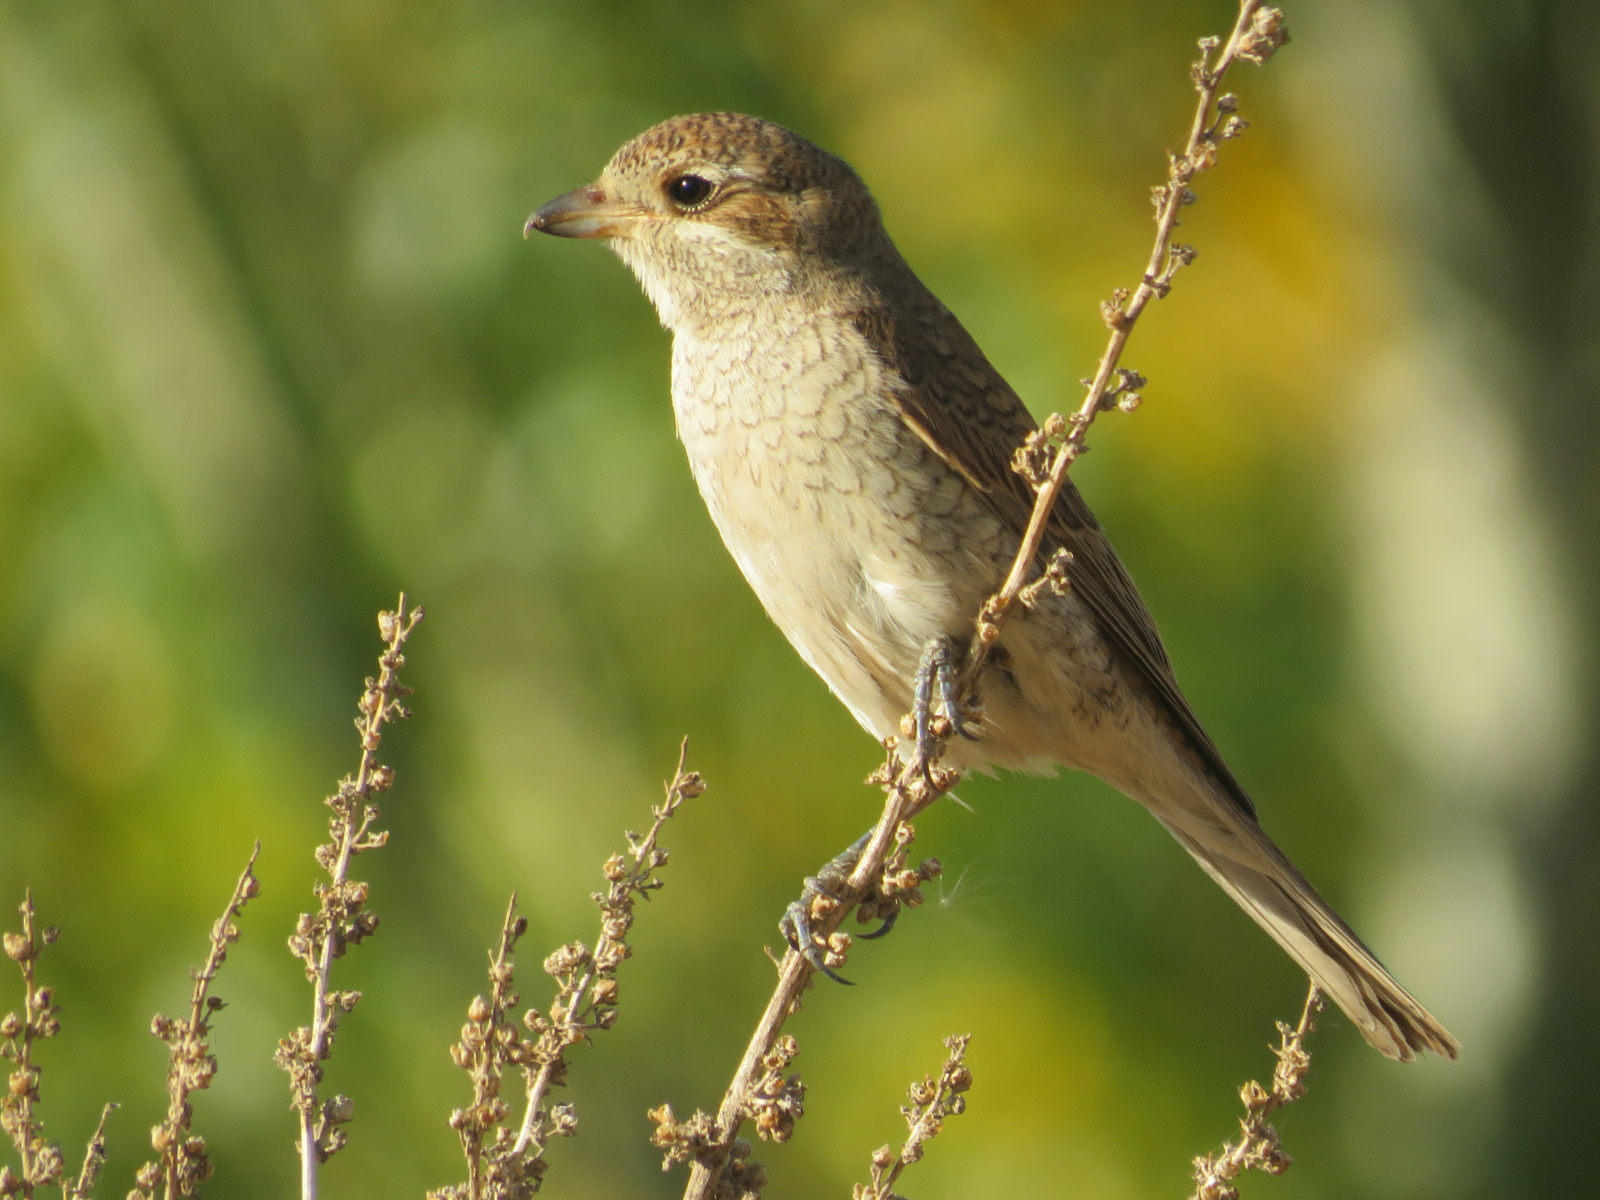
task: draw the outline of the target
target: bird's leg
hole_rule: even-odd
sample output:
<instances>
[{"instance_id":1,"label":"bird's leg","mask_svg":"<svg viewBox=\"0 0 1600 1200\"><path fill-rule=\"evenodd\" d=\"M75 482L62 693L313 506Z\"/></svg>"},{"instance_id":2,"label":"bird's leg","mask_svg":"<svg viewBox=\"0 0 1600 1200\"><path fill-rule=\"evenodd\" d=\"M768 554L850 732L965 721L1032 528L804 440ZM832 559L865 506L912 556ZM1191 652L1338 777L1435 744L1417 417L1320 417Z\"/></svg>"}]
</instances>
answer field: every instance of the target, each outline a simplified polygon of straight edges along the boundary
<instances>
[{"instance_id":1,"label":"bird's leg","mask_svg":"<svg viewBox=\"0 0 1600 1200\"><path fill-rule=\"evenodd\" d=\"M911 726L906 733L914 733L916 746L912 764L933 787L932 770L945 738L955 733L974 741L979 737L971 729L956 690L959 656L950 637L930 639L921 654L914 684ZM852 875L874 831L870 830L815 874L804 880L801 898L789 905L778 926L783 937L817 971L838 982L850 984L827 964L828 947L818 941L811 926L819 907L839 903L839 891ZM894 928L899 912L899 903L885 903L880 926L875 930L857 935L864 940L880 939ZM944 729L935 730L935 718L947 723ZM876 886L864 901L879 891Z\"/></svg>"},{"instance_id":2,"label":"bird's leg","mask_svg":"<svg viewBox=\"0 0 1600 1200\"><path fill-rule=\"evenodd\" d=\"M920 658L914 684L913 713L917 761L926 777L937 754L934 719L939 716L949 723L949 732L976 742L980 736L970 728L962 705L956 692L959 658L952 639L946 636L932 639L925 646Z\"/></svg>"}]
</instances>

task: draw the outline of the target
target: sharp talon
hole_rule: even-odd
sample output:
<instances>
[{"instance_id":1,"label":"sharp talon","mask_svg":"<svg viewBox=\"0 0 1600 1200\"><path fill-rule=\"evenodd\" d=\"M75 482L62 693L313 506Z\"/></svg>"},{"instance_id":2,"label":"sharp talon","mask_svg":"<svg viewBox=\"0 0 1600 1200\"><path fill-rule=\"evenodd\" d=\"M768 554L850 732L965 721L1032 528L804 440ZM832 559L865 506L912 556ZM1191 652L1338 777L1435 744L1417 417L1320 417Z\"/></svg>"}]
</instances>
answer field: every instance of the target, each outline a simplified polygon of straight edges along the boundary
<instances>
[{"instance_id":1,"label":"sharp talon","mask_svg":"<svg viewBox=\"0 0 1600 1200\"><path fill-rule=\"evenodd\" d=\"M840 975L826 965L819 950L816 954L806 954L807 960L813 968L838 984L849 986L855 986L854 982Z\"/></svg>"},{"instance_id":2,"label":"sharp talon","mask_svg":"<svg viewBox=\"0 0 1600 1200\"><path fill-rule=\"evenodd\" d=\"M853 981L844 978L827 965L823 949L817 944L810 931L809 922L797 911L800 906L798 902L791 905L780 924L780 931L792 949L804 957L814 970L843 985L854 986Z\"/></svg>"},{"instance_id":3,"label":"sharp talon","mask_svg":"<svg viewBox=\"0 0 1600 1200\"><path fill-rule=\"evenodd\" d=\"M892 910L883 920L879 928L870 932L856 934L860 940L873 940L881 938L890 933L895 926L899 915L899 907Z\"/></svg>"},{"instance_id":4,"label":"sharp talon","mask_svg":"<svg viewBox=\"0 0 1600 1200\"><path fill-rule=\"evenodd\" d=\"M779 931L791 949L802 955L814 970L843 985L854 986L853 981L843 977L828 966L825 960L825 951L817 943L810 929L809 909L813 893L811 886L816 880L808 878L806 894L802 900L791 903L779 924Z\"/></svg>"},{"instance_id":5,"label":"sharp talon","mask_svg":"<svg viewBox=\"0 0 1600 1200\"><path fill-rule=\"evenodd\" d=\"M971 719L957 706L952 706L946 714L954 732L967 740L976 742L982 740L981 734L975 731L975 725L981 724L981 717L976 721Z\"/></svg>"}]
</instances>

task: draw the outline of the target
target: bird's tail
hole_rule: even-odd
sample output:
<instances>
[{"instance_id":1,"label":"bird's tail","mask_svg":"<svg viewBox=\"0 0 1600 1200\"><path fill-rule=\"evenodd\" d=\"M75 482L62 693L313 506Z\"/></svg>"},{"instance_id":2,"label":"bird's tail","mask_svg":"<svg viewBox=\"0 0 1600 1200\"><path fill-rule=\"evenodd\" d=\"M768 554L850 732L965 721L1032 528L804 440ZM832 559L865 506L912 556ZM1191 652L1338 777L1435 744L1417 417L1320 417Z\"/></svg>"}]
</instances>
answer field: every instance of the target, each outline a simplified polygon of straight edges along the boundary
<instances>
[{"instance_id":1,"label":"bird's tail","mask_svg":"<svg viewBox=\"0 0 1600 1200\"><path fill-rule=\"evenodd\" d=\"M1460 1047L1450 1033L1397 982L1343 920L1253 821L1229 831L1244 844L1227 846L1245 853L1223 853L1202 843L1169 821L1162 821L1204 869L1308 974L1313 982L1357 1025L1368 1043L1391 1059L1410 1062L1423 1049L1454 1060Z\"/></svg>"}]
</instances>

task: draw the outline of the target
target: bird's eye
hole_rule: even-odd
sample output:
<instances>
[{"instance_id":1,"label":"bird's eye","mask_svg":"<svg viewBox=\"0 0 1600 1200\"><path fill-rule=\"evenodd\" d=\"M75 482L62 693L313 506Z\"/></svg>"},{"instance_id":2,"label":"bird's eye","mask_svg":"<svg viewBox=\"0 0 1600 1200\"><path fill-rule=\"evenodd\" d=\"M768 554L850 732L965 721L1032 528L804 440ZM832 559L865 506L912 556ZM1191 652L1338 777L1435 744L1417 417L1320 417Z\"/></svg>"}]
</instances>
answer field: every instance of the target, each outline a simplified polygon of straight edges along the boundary
<instances>
[{"instance_id":1,"label":"bird's eye","mask_svg":"<svg viewBox=\"0 0 1600 1200\"><path fill-rule=\"evenodd\" d=\"M703 202L712 192L712 184L701 176L686 174L672 179L667 185L667 195L677 205L684 208L692 208Z\"/></svg>"}]
</instances>

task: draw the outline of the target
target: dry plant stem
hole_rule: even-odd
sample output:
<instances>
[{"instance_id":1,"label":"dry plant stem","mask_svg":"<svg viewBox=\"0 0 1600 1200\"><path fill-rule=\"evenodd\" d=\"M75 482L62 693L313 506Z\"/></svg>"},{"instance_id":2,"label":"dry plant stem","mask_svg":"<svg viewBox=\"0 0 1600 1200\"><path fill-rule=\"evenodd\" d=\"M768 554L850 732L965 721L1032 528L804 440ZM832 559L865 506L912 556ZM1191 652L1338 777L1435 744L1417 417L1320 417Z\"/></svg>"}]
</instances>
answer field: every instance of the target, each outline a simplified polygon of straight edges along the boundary
<instances>
[{"instance_id":1,"label":"dry plant stem","mask_svg":"<svg viewBox=\"0 0 1600 1200\"><path fill-rule=\"evenodd\" d=\"M1270 1089L1253 1080L1241 1087L1240 1097L1247 1113L1240 1121L1241 1134L1214 1156L1194 1159L1194 1175L1197 1185L1189 1200L1237 1200L1238 1194L1231 1181L1250 1169L1276 1175L1285 1172L1293 1161L1283 1149L1278 1131L1266 1119L1274 1112L1304 1095L1311 1061L1304 1044L1308 1035L1316 1030L1315 1020L1324 1003L1316 984L1311 984L1299 1022L1293 1027L1278 1021L1280 1044L1273 1048L1276 1064Z\"/></svg>"},{"instance_id":2,"label":"dry plant stem","mask_svg":"<svg viewBox=\"0 0 1600 1200\"><path fill-rule=\"evenodd\" d=\"M207 957L203 965L192 973L193 982L188 1019L179 1021L159 1014L152 1021L151 1031L169 1046L167 1084L169 1105L165 1120L151 1131L151 1142L159 1158L140 1167L129 1200L154 1200L158 1186L166 1200L197 1196L199 1184L211 1177L212 1169L204 1139L191 1133L191 1093L209 1088L218 1068L208 1043L211 1018L225 1006L221 999L210 994L210 987L227 957L228 947L240 936L236 922L247 903L259 893L259 882L252 872L262 848L257 841L222 914L212 927Z\"/></svg>"},{"instance_id":3,"label":"dry plant stem","mask_svg":"<svg viewBox=\"0 0 1600 1200\"><path fill-rule=\"evenodd\" d=\"M531 1147L542 1154L548 1121L544 1106L549 1087L560 1081L566 1070L564 1049L587 1039L594 1028L607 1028L615 1015L615 986L611 976L629 951L624 938L631 921L633 900L662 886L653 873L667 862L666 851L656 845L662 828L686 800L702 794L706 786L699 773L686 770L688 740L684 739L672 781L666 783L664 803L652 809L653 823L642 839L630 831L628 856L615 855L604 865L609 889L594 896L602 911L601 935L593 955L574 954L575 969L565 974L566 982L546 1018L542 1021L530 1010L526 1022L540 1037L537 1069L527 1068L527 1103L514 1151L524 1153ZM546 964L546 971L562 980L563 974L551 967L562 967L559 950Z\"/></svg>"},{"instance_id":4,"label":"dry plant stem","mask_svg":"<svg viewBox=\"0 0 1600 1200\"><path fill-rule=\"evenodd\" d=\"M104 1127L116 1104L105 1105L77 1177L68 1177L60 1147L47 1141L33 1108L38 1102L41 1069L32 1060L33 1042L53 1037L60 1033L59 1008L53 1002L53 988L37 984L36 963L44 947L57 941L58 931L52 927L36 930L36 915L29 890L20 907L22 931L3 934L4 955L18 964L23 978L25 994L23 1013L10 1012L0 1019L0 1055L13 1064L0 1105L0 1127L19 1153L21 1174L14 1173L9 1166L0 1166L0 1197L32 1199L40 1186L60 1187L64 1200L87 1200L104 1166L106 1151Z\"/></svg>"},{"instance_id":5,"label":"dry plant stem","mask_svg":"<svg viewBox=\"0 0 1600 1200\"><path fill-rule=\"evenodd\" d=\"M1055 416L1045 423L1044 434L1058 443L1046 476L1036 480L1037 499L1017 553L1001 589L984 604L960 682L961 694L970 693L1033 571L1051 514L1074 461L1085 452L1087 431L1099 413L1121 397L1122 406L1130 410L1140 402L1133 389L1144 384L1141 377L1120 367L1122 354L1142 313L1152 300L1166 296L1177 271L1195 257L1194 248L1172 242L1181 209L1195 199L1189 184L1197 172L1213 166L1219 142L1242 131L1244 123L1232 115L1233 103L1219 106L1218 95L1225 73L1241 58L1262 64L1286 38L1280 11L1264 7L1259 0L1242 0L1235 26L1213 62L1216 38L1201 40L1201 56L1191 72L1199 99L1183 151L1170 156L1168 183L1154 190L1157 229L1154 244L1141 281L1131 294L1121 289L1101 310L1111 333L1080 407L1065 420Z\"/></svg>"},{"instance_id":6,"label":"dry plant stem","mask_svg":"<svg viewBox=\"0 0 1600 1200\"><path fill-rule=\"evenodd\" d=\"M713 1200L740 1128L750 1111L754 1084L765 1072L764 1060L772 1053L787 1018L797 1009L801 995L816 971L804 955L791 948L780 961L778 982L759 1021L716 1115L711 1141L714 1151L694 1157L684 1200ZM956 773L916 761L901 766L891 750L889 762L876 778L887 778L885 807L850 877L835 894L836 903L813 924L813 933L822 941L831 942L837 928L877 884L902 825L953 787Z\"/></svg>"},{"instance_id":7,"label":"dry plant stem","mask_svg":"<svg viewBox=\"0 0 1600 1200\"><path fill-rule=\"evenodd\" d=\"M450 1049L454 1063L471 1074L474 1090L470 1106L452 1111L448 1122L457 1132L467 1164L466 1183L428 1192L428 1200L523 1200L537 1192L544 1165L536 1157L507 1151L513 1136L501 1126L510 1108L500 1097L503 1073L509 1066L525 1060L533 1046L519 1038L512 1010L519 1000L515 989L514 954L517 941L526 933L527 921L516 912L517 896L513 893L503 920L497 948L492 954L488 972L491 984L489 997L475 996L468 1006L468 1017L457 1044Z\"/></svg>"},{"instance_id":8,"label":"dry plant stem","mask_svg":"<svg viewBox=\"0 0 1600 1200\"><path fill-rule=\"evenodd\" d=\"M512 961L516 943L527 929L526 921L516 913L517 894L513 892L503 921L499 945L491 966L491 996L486 1006L475 1003L468 1017L479 1016L499 1017L501 1023L490 1026L496 1036L509 1025L507 1018L510 1010L518 1000L513 988ZM469 1169L469 1195L475 1200L482 1192L484 1130L463 1125L460 1134ZM474 1101L477 1106L494 1105L499 1089L499 1072L495 1070L491 1082L475 1085ZM488 1078L489 1070L501 1065L493 1061L491 1045L490 1054L480 1056L488 1060L489 1068L478 1072ZM504 1105L495 1105L496 1111L504 1113ZM488 1007L488 1015L478 1011L483 1007ZM492 1037L491 1042L502 1042L500 1037Z\"/></svg>"},{"instance_id":9,"label":"dry plant stem","mask_svg":"<svg viewBox=\"0 0 1600 1200\"><path fill-rule=\"evenodd\" d=\"M897 1153L888 1144L881 1147L873 1154L871 1183L853 1188L852 1200L902 1200L891 1191L905 1168L923 1158L925 1142L940 1134L945 1117L961 1115L965 1110L964 1093L971 1087L972 1076L963 1059L971 1035L955 1035L944 1040L949 1053L938 1078L927 1077L911 1086L907 1093L910 1103L900 1109L908 1125L908 1136Z\"/></svg>"},{"instance_id":10,"label":"dry plant stem","mask_svg":"<svg viewBox=\"0 0 1600 1200\"><path fill-rule=\"evenodd\" d=\"M342 1126L352 1116L353 1102L341 1095L319 1103L317 1091L341 1016L353 1010L361 994L331 989L331 965L346 949L377 930L377 916L366 910L367 886L348 878L353 856L384 845L388 834L373 828L380 814L374 795L393 786L393 771L377 759L384 724L410 715L399 701L411 692L398 681L405 660L400 650L425 613L421 606L408 610L403 592L395 611L379 613L378 621L385 648L379 659L379 676L367 679L356 722L363 751L356 775L341 780L337 792L325 802L332 811L330 840L317 848L317 861L329 874L329 882L316 888L321 911L301 916L289 948L304 963L313 991L312 1022L281 1041L275 1060L290 1074L293 1103L300 1116L301 1200L313 1200L317 1194L317 1166L345 1144Z\"/></svg>"},{"instance_id":11,"label":"dry plant stem","mask_svg":"<svg viewBox=\"0 0 1600 1200\"><path fill-rule=\"evenodd\" d=\"M34 1108L38 1101L41 1069L33 1061L34 1043L59 1034L59 1008L53 1004L53 988L38 985L35 966L44 946L56 941L57 929L36 930L36 914L29 889L20 907L21 933L7 932L3 935L4 954L19 966L24 986L23 1013L10 1012L0 1019L0 1053L13 1064L4 1096L0 1098L0 1124L20 1158L20 1175L12 1173L9 1166L0 1167L0 1195L32 1199L38 1186L61 1185L65 1166L59 1147L46 1141Z\"/></svg>"},{"instance_id":12,"label":"dry plant stem","mask_svg":"<svg viewBox=\"0 0 1600 1200\"><path fill-rule=\"evenodd\" d=\"M982 607L958 686L959 695L970 696L1007 619L1029 584L1050 517L1073 462L1084 452L1088 427L1114 401L1131 410L1139 401L1133 390L1144 381L1120 365L1122 353L1141 314L1152 300L1167 294L1177 271L1194 258L1194 249L1172 243L1181 208L1195 199L1188 185L1196 173L1213 165L1219 141L1235 136L1245 126L1233 113L1236 104L1219 102L1219 89L1226 72L1241 58L1261 64L1287 39L1280 12L1255 0L1241 0L1237 21L1225 43L1205 38L1191 75L1199 98L1183 151L1170 157L1168 183L1155 190L1157 235L1141 281L1132 294L1120 291L1101 309L1111 334L1080 408L1068 418L1053 417L1018 452L1018 468L1036 485L1037 497L1028 525L1002 587ZM713 1200L751 1102L753 1086L815 968L792 948L780 962L778 982L721 1104L705 1148L694 1154L684 1200ZM946 725L930 755L914 754L911 762L898 765L891 744L890 765L873 778L888 792L883 812L846 884L836 892L837 903L812 923L818 940L833 946L839 925L880 880L886 860L903 824L954 787L956 773L938 768L936 760L952 732Z\"/></svg>"},{"instance_id":13,"label":"dry plant stem","mask_svg":"<svg viewBox=\"0 0 1600 1200\"><path fill-rule=\"evenodd\" d=\"M107 1151L105 1135L105 1126L109 1117L119 1106L114 1103L107 1103L103 1109L95 1131L87 1145L83 1162L75 1184L64 1186L65 1200L89 1200L104 1168Z\"/></svg>"}]
</instances>

